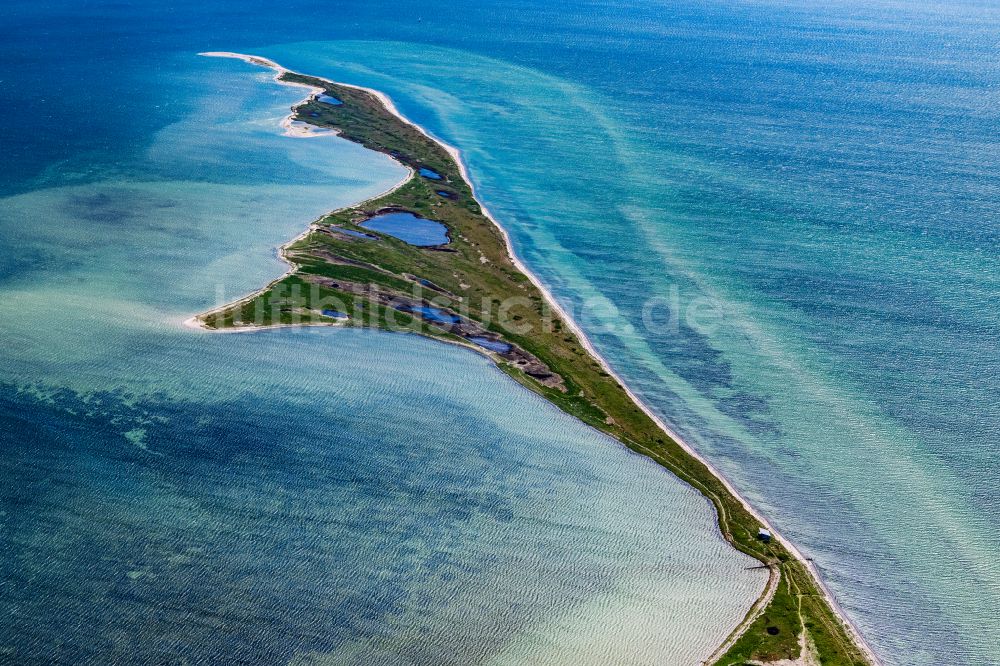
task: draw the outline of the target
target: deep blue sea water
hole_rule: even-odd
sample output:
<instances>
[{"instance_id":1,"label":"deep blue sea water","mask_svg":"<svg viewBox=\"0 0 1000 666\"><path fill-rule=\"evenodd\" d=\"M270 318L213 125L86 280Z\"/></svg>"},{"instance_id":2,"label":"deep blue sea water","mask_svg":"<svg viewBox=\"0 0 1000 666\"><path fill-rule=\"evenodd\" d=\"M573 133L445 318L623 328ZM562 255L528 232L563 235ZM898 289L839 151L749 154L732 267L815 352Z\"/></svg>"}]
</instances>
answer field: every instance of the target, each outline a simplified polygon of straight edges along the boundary
<instances>
[{"instance_id":1,"label":"deep blue sea water","mask_svg":"<svg viewBox=\"0 0 1000 666\"><path fill-rule=\"evenodd\" d=\"M558 663L611 646L610 618L716 618L715 625L657 646L641 630L627 642L637 663L664 649L693 664L759 585L717 540L704 504L665 475L523 396L473 355L409 338L337 331L201 337L174 327L185 315L241 293L281 271L270 250L322 211L393 183L396 167L329 137L290 141L273 128L294 95L238 63L198 60L201 50L259 51L293 68L384 89L409 116L464 150L480 195L511 233L518 251L577 317L626 380L711 459L811 557L879 654L891 664L1000 664L1000 494L997 490L1000 354L998 239L1000 212L1000 8L984 2L451 3L446 12L425 3L199 2L6 4L0 23L0 146L0 255L3 481L0 651L16 660L186 657L197 664L236 651L244 661L392 659Z\"/></svg>"}]
</instances>

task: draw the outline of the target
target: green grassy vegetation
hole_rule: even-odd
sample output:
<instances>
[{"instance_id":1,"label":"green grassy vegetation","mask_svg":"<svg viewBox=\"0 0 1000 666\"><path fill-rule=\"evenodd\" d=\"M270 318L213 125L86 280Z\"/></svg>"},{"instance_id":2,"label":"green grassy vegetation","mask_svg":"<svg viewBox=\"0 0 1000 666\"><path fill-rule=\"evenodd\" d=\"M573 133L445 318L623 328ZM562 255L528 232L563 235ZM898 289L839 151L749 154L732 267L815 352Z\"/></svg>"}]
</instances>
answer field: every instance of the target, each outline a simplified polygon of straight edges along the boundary
<instances>
[{"instance_id":1,"label":"green grassy vegetation","mask_svg":"<svg viewBox=\"0 0 1000 666\"><path fill-rule=\"evenodd\" d=\"M254 297L200 317L212 328L335 323L321 311L333 309L351 316L338 324L409 331L460 344L470 344L469 338L483 333L512 346L509 353L485 352L512 378L584 422L654 460L703 493L714 504L723 536L736 548L779 570L782 577L772 602L717 663L730 664L798 657L800 632L805 626L823 664L869 664L820 592L808 570L777 541L766 544L756 538L760 524L706 466L669 437L630 397L614 377L610 376L510 258L501 232L486 218L455 161L441 145L393 115L369 92L289 72L283 79L320 87L344 103L338 106L311 101L296 108L297 120L338 130L343 137L388 155L414 170L425 167L441 175L441 181L415 175L392 193L332 213L315 223L310 232L283 250L294 270ZM421 248L357 226L384 209L404 210L447 225L451 242L442 247ZM433 306L460 318L459 326L401 312L416 305ZM337 229L362 231L377 238L360 238L341 233Z\"/></svg>"},{"instance_id":2,"label":"green grassy vegetation","mask_svg":"<svg viewBox=\"0 0 1000 666\"><path fill-rule=\"evenodd\" d=\"M767 662L800 654L800 637L804 629L820 664L846 664L869 663L850 637L841 622L817 588L814 579L799 562L787 559L777 565L782 576L774 596L761 615L752 622L745 632L716 663L727 666L737 666L753 662Z\"/></svg>"}]
</instances>

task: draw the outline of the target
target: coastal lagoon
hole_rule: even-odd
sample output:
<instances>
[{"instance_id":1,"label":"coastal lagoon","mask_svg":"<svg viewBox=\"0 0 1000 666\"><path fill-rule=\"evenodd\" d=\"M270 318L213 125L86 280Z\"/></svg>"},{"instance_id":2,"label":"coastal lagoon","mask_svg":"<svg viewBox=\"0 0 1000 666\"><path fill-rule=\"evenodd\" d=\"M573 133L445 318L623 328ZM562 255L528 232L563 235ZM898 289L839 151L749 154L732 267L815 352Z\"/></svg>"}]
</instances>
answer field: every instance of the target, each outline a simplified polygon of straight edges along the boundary
<instances>
[{"instance_id":1,"label":"coastal lagoon","mask_svg":"<svg viewBox=\"0 0 1000 666\"><path fill-rule=\"evenodd\" d=\"M721 539L709 503L661 469L582 425L517 385L476 353L406 335L331 328L222 335L184 328L187 316L267 282L284 271L273 250L324 212L384 192L407 173L385 157L325 134L305 139L283 137L279 122L303 91L278 85L245 63L179 56L157 82L163 99L184 100L188 111L158 130L135 157L89 183L60 186L55 172L48 184L0 199L3 275L0 417L4 426L0 518L0 657L17 663L72 662L386 663L651 663L666 653L693 665L725 637L763 587L765 575Z\"/></svg>"},{"instance_id":2,"label":"coastal lagoon","mask_svg":"<svg viewBox=\"0 0 1000 666\"><path fill-rule=\"evenodd\" d=\"M287 589L316 578L304 563L273 576L244 576L248 536L213 539L214 530L275 526L274 543L253 539L255 565L276 572L289 551L314 556L290 525L318 525L297 508L267 522L256 503L284 495L262 492L239 507L219 489L231 478L209 460L212 449L243 451L263 485L310 497L336 491L307 479L336 465L304 451L321 432L332 450L363 427L339 419L404 420L397 446L411 445L418 415L455 450L465 450L481 419L502 433L510 459L561 449L552 438L519 439L516 425L482 404L457 376L491 377L488 363L468 353L405 337L331 330L203 337L172 327L186 316L262 284L282 270L271 252L320 212L393 184L394 167L326 137L291 141L271 132L294 94L235 64L195 62L190 53L220 49L259 53L309 73L386 90L404 113L463 150L481 198L511 232L516 249L572 312L628 383L707 456L815 562L886 664L997 664L1000 597L997 464L1000 436L998 276L998 14L990 3L709 3L523 4L500 11L491 3L459 3L443 17L420 3L327 4L296 0L270 12L225 0L182 3L170 13L153 3L128 8L95 3L84 14L68 1L9 7L0 48L11 65L0 84L3 147L1 275L5 446L20 453L5 460L3 524L4 590L45 585L15 625L43 642L106 607L110 588L73 588L69 582L119 574L155 587L113 619L135 618L184 586L162 568L144 576L155 554L220 543L194 579L204 583L198 617L164 619L199 628L244 597L213 593L257 577ZM695 655L756 591L727 550L690 555L700 566L720 566L730 574L645 564L673 547L655 543L627 560L633 609L682 580L695 581L663 617L688 631L713 631L677 653ZM593 440L592 479L636 483L626 493L652 502L615 518L614 525L685 543L680 552L713 542L708 511L674 512L671 478ZM467 573L468 590L513 581L549 588L534 611L513 611L546 636L608 636L566 609L567 583L515 548L478 542L473 527L454 541L470 544L461 557L497 565ZM142 504L122 451L178 466L182 441L201 420L224 425L187 454L205 462L149 473ZM509 492L537 536L555 531L537 506L566 457L553 453L534 480ZM275 591L253 622L283 635L313 635L273 600L290 598ZM382 575L364 554L369 542L322 589L372 589L341 581ZM593 520L564 541L597 558L600 545L622 539ZM256 160L224 158L235 137L219 134L232 122L238 134L258 126ZM406 599L434 600L441 625L472 602L447 607L414 572ZM711 588L732 591L727 608L692 616L690 597L713 599ZM390 360L357 385L351 356ZM394 562L427 548L381 535ZM221 649L217 630L199 629L201 655ZM74 536L90 539L104 559L81 557L83 542L54 543ZM372 624L392 631L391 613L370 604ZM438 376L470 393L449 403ZM596 491L607 514L619 502L615 491ZM319 349L337 350L316 367L303 361ZM110 535L139 534L115 553ZM623 615L597 595L588 607ZM72 475L41 474L58 463L72 466ZM392 449L369 431L368 451ZM462 461L467 483L485 468ZM293 430L271 423L279 413L294 418ZM271 106L251 104L249 95L273 95ZM158 140L183 129L187 117L188 140ZM430 452L412 464L438 469ZM44 476L62 495L39 491ZM558 515L590 515L576 504ZM304 608L331 608L306 595ZM643 574L664 574L639 590ZM285 656L300 647L274 643Z\"/></svg>"},{"instance_id":3,"label":"coastal lagoon","mask_svg":"<svg viewBox=\"0 0 1000 666\"><path fill-rule=\"evenodd\" d=\"M419 217L407 212L391 212L378 215L362 222L361 227L392 236L412 245L419 246L434 246L443 245L449 242L447 228L439 222Z\"/></svg>"}]
</instances>

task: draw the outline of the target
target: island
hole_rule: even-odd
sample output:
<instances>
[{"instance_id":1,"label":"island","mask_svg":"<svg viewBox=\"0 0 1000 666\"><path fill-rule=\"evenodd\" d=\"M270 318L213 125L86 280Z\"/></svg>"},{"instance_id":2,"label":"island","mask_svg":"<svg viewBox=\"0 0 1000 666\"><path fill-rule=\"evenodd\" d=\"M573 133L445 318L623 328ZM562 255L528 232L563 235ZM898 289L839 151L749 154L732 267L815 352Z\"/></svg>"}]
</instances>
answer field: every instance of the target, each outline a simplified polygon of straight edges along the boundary
<instances>
[{"instance_id":1,"label":"island","mask_svg":"<svg viewBox=\"0 0 1000 666\"><path fill-rule=\"evenodd\" d=\"M243 299L193 317L190 324L217 331L235 331L287 326L331 326L364 327L414 333L468 348L485 355L515 381L637 453L647 456L702 493L715 508L721 533L732 546L756 559L770 573L766 588L744 618L706 664L877 664L877 659L825 587L814 566L741 497L725 477L678 437L624 384L540 282L518 259L505 232L477 199L458 152L400 114L386 96L376 91L289 71L267 58L215 51L202 55L233 57L274 70L276 82L308 88L308 96L293 107L283 126L291 136L330 133L387 155L410 170L407 178L393 189L371 199L326 214L279 251L290 268L284 276Z\"/></svg>"}]
</instances>

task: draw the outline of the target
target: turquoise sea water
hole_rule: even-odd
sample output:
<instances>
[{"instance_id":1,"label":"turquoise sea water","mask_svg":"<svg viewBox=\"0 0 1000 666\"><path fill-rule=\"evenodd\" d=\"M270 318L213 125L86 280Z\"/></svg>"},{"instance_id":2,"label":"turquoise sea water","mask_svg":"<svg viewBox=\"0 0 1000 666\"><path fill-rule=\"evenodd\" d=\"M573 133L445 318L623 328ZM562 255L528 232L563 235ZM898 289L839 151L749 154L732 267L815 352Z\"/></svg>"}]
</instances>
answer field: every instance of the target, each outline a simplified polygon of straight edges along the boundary
<instances>
[{"instance_id":1,"label":"turquoise sea water","mask_svg":"<svg viewBox=\"0 0 1000 666\"><path fill-rule=\"evenodd\" d=\"M389 159L328 135L305 139L284 137L278 122L303 92L272 84L268 74L238 62L178 55L143 101L182 103L181 117L159 129L135 155L81 183L63 185L57 169L36 186L0 200L0 236L4 250L0 411L4 451L0 468L0 661L7 663L566 663L647 663L666 653L693 664L721 641L762 588L764 577L718 535L710 506L691 489L523 390L476 354L412 337L361 331L286 331L217 336L184 328L180 322L193 313L246 292L283 272L273 249L325 211L372 196L406 177L406 170Z\"/></svg>"},{"instance_id":2,"label":"turquoise sea water","mask_svg":"<svg viewBox=\"0 0 1000 666\"><path fill-rule=\"evenodd\" d=\"M287 140L268 133L266 121L294 94L255 82L240 66L193 62L200 49L256 51L285 65L389 91L404 112L465 151L479 194L511 232L519 252L568 306L635 390L720 467L810 557L887 664L1000 664L1000 494L996 493L1000 317L996 220L1000 219L1000 15L991 3L457 3L447 13L420 3L291 4L281 11L221 1L141 6L14 3L3 26L0 138L8 156L1 177L6 558L19 558L18 578L4 579L7 613L22 612L16 631L38 631L38 642L65 630L61 616L85 636L98 599L116 598L125 615L156 601L186 609L181 574L162 569L184 539L219 545L196 575L199 609L261 601L256 627L275 619L274 635L404 639L405 612L433 607L428 622L475 615L467 598L426 592L427 574L397 575L403 601L362 611L343 600L304 598L301 609L329 609L332 623L367 617L367 629L304 626L283 592L316 578L305 563L242 597L236 581L260 579L238 563L255 539L293 522L263 515L266 491L240 503L212 495L231 467L210 459L181 470L180 459L220 448L248 456L232 464L261 472L261 489L290 484L300 498L318 493L284 543L268 543L260 567L276 566L290 549L296 562L345 561L343 578L326 579L323 589L366 591L355 579L375 576L367 548L432 568L410 539L359 527L373 512L337 534L378 534L350 554L321 552L308 512L343 505L344 492L303 471L349 464L328 451L305 468L321 431L335 446L381 451L383 433L344 421L371 413L376 424L403 417L401 446L421 418L477 424L458 439L405 449L425 465L439 443L450 451L499 423L505 460L532 452L549 462L496 498L520 507L513 532L549 535L548 523L591 514L566 498L547 523L536 516L565 459L540 403L524 428L492 412L479 388L453 389L464 396L445 406L440 364L457 363L468 374L477 358L405 338L410 366L392 354L366 381L358 382L344 358L380 358L400 339L336 332L204 338L163 327L202 306L239 293L280 270L267 249L296 233L303 219L363 191L377 191L395 177L393 167L329 139ZM483 631L480 625L454 639L469 655L504 644L543 654L553 636L589 636L582 610L640 608L652 590L684 607L670 587L686 580L690 598L736 585L745 600L758 588L723 554L709 562L703 550L717 548L704 507L650 515L598 484L593 518L523 560L495 527L463 518L451 534L469 568L453 585L464 592L508 589L495 599L508 629L517 617L519 639ZM540 561L566 544L587 542L581 566L601 571L601 548L621 539L599 525L624 502L635 512L612 521L644 543L612 552L628 582L620 607L603 604L598 589L549 575ZM570 496L600 481L636 480L661 506L688 506L666 477L596 441ZM667 565L654 585L632 566L650 553L685 552L685 558L718 568L698 586ZM532 608L511 609L520 571L550 583ZM110 572L154 586L140 594L97 584L68 590L66 580L115 580ZM295 436L269 461L259 443L281 438L277 422L297 413ZM165 454L163 465L131 466L109 443ZM463 458L452 492L494 466ZM52 578L33 606L6 591ZM109 536L154 523L119 552L108 552ZM307 365L298 351L352 345ZM182 649L143 642L144 649L223 650L210 638ZM160 553L158 578L147 577L142 552ZM437 519L418 520L414 540L439 532ZM712 636L684 637L691 662ZM197 113L219 126L205 133L189 120ZM282 643L273 654L291 655L309 641ZM262 124L226 159L246 125ZM273 95L273 111L246 96ZM195 624L165 614L162 626Z\"/></svg>"}]
</instances>

